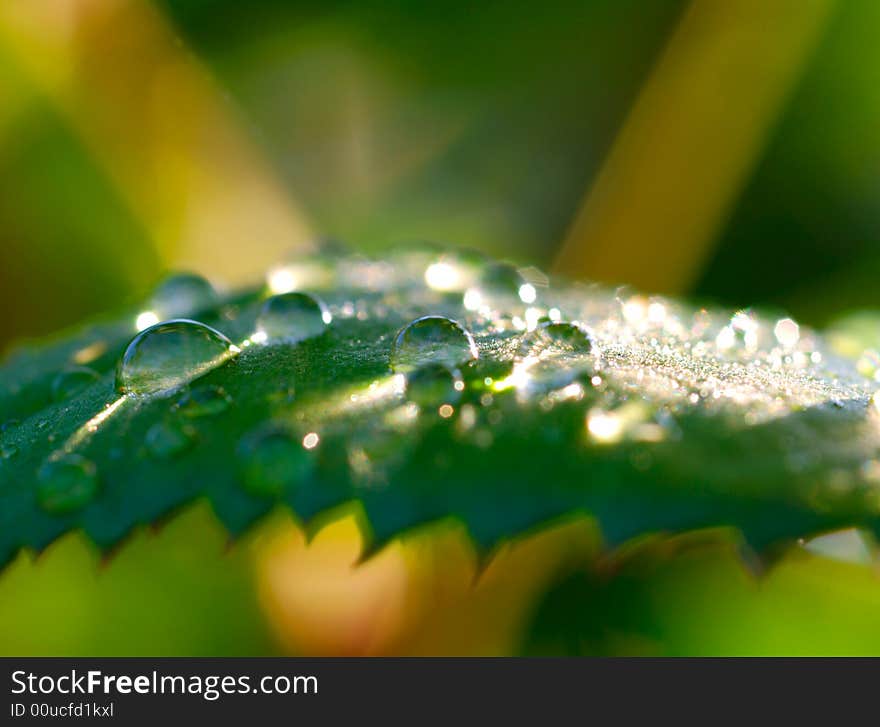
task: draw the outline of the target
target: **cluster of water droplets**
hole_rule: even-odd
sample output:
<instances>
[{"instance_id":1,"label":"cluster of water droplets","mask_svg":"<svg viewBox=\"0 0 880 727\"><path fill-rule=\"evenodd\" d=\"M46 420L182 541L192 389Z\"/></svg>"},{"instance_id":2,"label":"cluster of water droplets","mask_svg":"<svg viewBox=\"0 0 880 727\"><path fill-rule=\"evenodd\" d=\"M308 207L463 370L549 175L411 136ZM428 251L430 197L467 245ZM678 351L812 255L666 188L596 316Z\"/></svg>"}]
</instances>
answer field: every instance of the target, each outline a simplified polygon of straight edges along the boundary
<instances>
[{"instance_id":1,"label":"cluster of water droplets","mask_svg":"<svg viewBox=\"0 0 880 727\"><path fill-rule=\"evenodd\" d=\"M235 401L224 389L197 380L240 355L249 346L270 346L296 357L298 344L325 335L339 321L395 320L397 333L387 339L390 382L375 381L365 392L351 394L337 410L327 405L310 426L269 423L244 434L235 449L243 486L257 497L280 497L313 472L323 427L332 429L334 418L353 417L357 405L388 409L377 427L353 436L348 456L353 473L375 483L380 460L400 455L402 432L448 420L456 432L480 446L491 446L495 433L516 407L529 403L548 411L561 405L581 407L583 443L600 446L625 440L659 442L677 436L676 418L694 410L755 425L806 407L864 405L872 389L825 349L814 335L784 315L771 320L746 309L728 316L658 298L588 286L554 286L539 270L488 261L478 254L426 245L409 249L383 262L345 254L288 259L267 274L266 293L253 313L253 330L237 343L224 333L218 295L208 281L193 275L177 275L160 285L135 323L137 331L116 368L116 388L123 397L173 397L166 416L148 429L143 447L151 458L166 459L183 454L199 441L199 420L223 414ZM74 452L47 461L40 473L39 504L51 512L69 512L87 502L100 489L95 466ZM51 389L54 400L70 398L96 382L98 374L82 365L60 371ZM271 403L286 413L297 406L292 380ZM859 363L880 381L880 359ZM0 431L0 457L15 456L14 445L6 443ZM213 314L211 326L193 317L202 312ZM354 347L372 343L353 339Z\"/></svg>"}]
</instances>

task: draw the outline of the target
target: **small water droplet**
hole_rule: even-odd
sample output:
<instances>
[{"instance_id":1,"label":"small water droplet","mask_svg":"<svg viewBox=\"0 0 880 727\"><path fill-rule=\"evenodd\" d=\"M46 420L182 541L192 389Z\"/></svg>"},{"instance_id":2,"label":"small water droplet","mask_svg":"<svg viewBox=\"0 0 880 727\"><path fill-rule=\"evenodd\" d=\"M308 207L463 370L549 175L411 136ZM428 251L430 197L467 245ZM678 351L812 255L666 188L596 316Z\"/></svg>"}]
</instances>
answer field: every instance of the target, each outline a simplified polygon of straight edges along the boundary
<instances>
[{"instance_id":1,"label":"small water droplet","mask_svg":"<svg viewBox=\"0 0 880 727\"><path fill-rule=\"evenodd\" d=\"M257 320L257 332L260 336L258 340L293 343L321 335L332 320L331 314L320 300L308 294L292 292L274 296L266 300Z\"/></svg>"},{"instance_id":2,"label":"small water droplet","mask_svg":"<svg viewBox=\"0 0 880 727\"><path fill-rule=\"evenodd\" d=\"M252 494L262 497L276 497L293 488L309 476L314 468L314 459L308 448L304 447L303 438L299 438L284 429L275 427L257 429L243 437L238 447L238 456L244 487Z\"/></svg>"},{"instance_id":3,"label":"small water droplet","mask_svg":"<svg viewBox=\"0 0 880 727\"><path fill-rule=\"evenodd\" d=\"M519 352L520 357L549 355L562 356L584 355L592 353L593 348L593 341L589 332L579 325L572 323L550 323L541 324L523 339Z\"/></svg>"},{"instance_id":4,"label":"small water droplet","mask_svg":"<svg viewBox=\"0 0 880 727\"><path fill-rule=\"evenodd\" d=\"M169 277L159 284L151 297L149 307L161 320L191 315L210 308L216 305L218 299L217 294L210 282L201 276L190 273L179 273Z\"/></svg>"},{"instance_id":5,"label":"small water droplet","mask_svg":"<svg viewBox=\"0 0 880 727\"><path fill-rule=\"evenodd\" d=\"M537 289L527 281L515 266L505 263L494 263L485 267L476 286L469 289L465 294L464 303L466 308L473 310L487 308L500 312L507 312L520 307L522 303L531 304L537 300Z\"/></svg>"},{"instance_id":6,"label":"small water droplet","mask_svg":"<svg viewBox=\"0 0 880 727\"><path fill-rule=\"evenodd\" d=\"M510 378L517 388L524 391L540 390L544 391L564 387L592 373L594 346L593 340L589 332L580 326L572 323L544 323L523 338L515 360L514 370Z\"/></svg>"},{"instance_id":7,"label":"small water droplet","mask_svg":"<svg viewBox=\"0 0 880 727\"><path fill-rule=\"evenodd\" d=\"M54 514L63 514L82 508L92 500L96 494L99 486L95 464L81 455L68 455L59 459L47 461L40 469L38 473L37 500L40 507L47 512Z\"/></svg>"},{"instance_id":8,"label":"small water droplet","mask_svg":"<svg viewBox=\"0 0 880 727\"><path fill-rule=\"evenodd\" d=\"M55 376L51 388L53 401L60 401L72 397L81 392L100 379L100 375L96 371L84 366L69 367Z\"/></svg>"},{"instance_id":9,"label":"small water droplet","mask_svg":"<svg viewBox=\"0 0 880 727\"><path fill-rule=\"evenodd\" d=\"M221 332L204 324L190 320L181 319L168 321L153 326L136 335L129 344L117 368L116 385L119 391L126 394L147 395L173 390L221 365L239 351Z\"/></svg>"},{"instance_id":10,"label":"small water droplet","mask_svg":"<svg viewBox=\"0 0 880 727\"><path fill-rule=\"evenodd\" d=\"M147 432L145 438L145 444L150 455L157 459L169 459L187 450L194 443L195 433L191 427L175 419L171 419L154 424Z\"/></svg>"},{"instance_id":11,"label":"small water droplet","mask_svg":"<svg viewBox=\"0 0 880 727\"><path fill-rule=\"evenodd\" d=\"M463 387L463 382L460 374L439 363L429 363L410 372L406 376L406 394L409 400L424 408L436 407L445 404L453 404L459 401Z\"/></svg>"},{"instance_id":12,"label":"small water droplet","mask_svg":"<svg viewBox=\"0 0 880 727\"><path fill-rule=\"evenodd\" d=\"M232 400L223 388L215 385L207 385L194 388L183 393L175 405L175 410L186 417L193 418L216 415L226 410L229 406Z\"/></svg>"},{"instance_id":13,"label":"small water droplet","mask_svg":"<svg viewBox=\"0 0 880 727\"><path fill-rule=\"evenodd\" d=\"M398 333L393 344L390 358L392 369L396 372L408 372L430 363L440 363L450 368L479 357L472 335L457 322L442 316L426 316L412 321Z\"/></svg>"}]
</instances>

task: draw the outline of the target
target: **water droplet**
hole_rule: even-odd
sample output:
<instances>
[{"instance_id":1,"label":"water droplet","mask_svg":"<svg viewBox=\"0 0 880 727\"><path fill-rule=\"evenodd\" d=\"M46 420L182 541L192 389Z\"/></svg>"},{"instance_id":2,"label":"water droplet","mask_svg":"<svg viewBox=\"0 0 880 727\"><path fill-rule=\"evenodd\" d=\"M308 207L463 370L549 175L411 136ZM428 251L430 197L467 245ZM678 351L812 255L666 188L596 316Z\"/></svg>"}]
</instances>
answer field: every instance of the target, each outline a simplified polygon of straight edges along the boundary
<instances>
[{"instance_id":1,"label":"water droplet","mask_svg":"<svg viewBox=\"0 0 880 727\"><path fill-rule=\"evenodd\" d=\"M100 375L95 371L87 367L81 366L67 368L58 374L54 379L51 387L52 397L54 401L60 401L74 396L87 388L100 379Z\"/></svg>"},{"instance_id":2,"label":"water droplet","mask_svg":"<svg viewBox=\"0 0 880 727\"><path fill-rule=\"evenodd\" d=\"M464 297L464 306L471 310L478 310L486 308L501 312L520 307L522 303L531 304L537 300L537 289L527 281L515 266L504 263L495 263L485 267L476 286L468 289Z\"/></svg>"},{"instance_id":3,"label":"water droplet","mask_svg":"<svg viewBox=\"0 0 880 727\"><path fill-rule=\"evenodd\" d=\"M574 356L591 354L593 348L593 341L589 332L579 325L572 323L555 323L549 322L540 325L523 339L519 352L519 357L532 356Z\"/></svg>"},{"instance_id":4,"label":"water droplet","mask_svg":"<svg viewBox=\"0 0 880 727\"><path fill-rule=\"evenodd\" d=\"M715 340L716 347L721 351L728 351L735 348L742 347L750 351L756 350L759 346L761 334L761 326L753 312L746 310L742 310L735 313L731 318L730 324L721 329Z\"/></svg>"},{"instance_id":5,"label":"water droplet","mask_svg":"<svg viewBox=\"0 0 880 727\"><path fill-rule=\"evenodd\" d=\"M226 410L229 406L232 400L222 387L211 385L204 385L184 392L175 405L175 410L186 417L193 418L216 415Z\"/></svg>"},{"instance_id":6,"label":"water droplet","mask_svg":"<svg viewBox=\"0 0 880 727\"><path fill-rule=\"evenodd\" d=\"M167 321L153 326L136 335L129 344L117 368L116 387L122 393L141 395L153 394L173 390L221 365L239 351L220 331L195 321L182 319Z\"/></svg>"},{"instance_id":7,"label":"water droplet","mask_svg":"<svg viewBox=\"0 0 880 727\"><path fill-rule=\"evenodd\" d=\"M37 500L42 509L53 514L63 514L82 508L92 500L97 493L99 485L95 466L93 462L79 455L68 455L59 459L47 461L38 472Z\"/></svg>"},{"instance_id":8,"label":"water droplet","mask_svg":"<svg viewBox=\"0 0 880 727\"><path fill-rule=\"evenodd\" d=\"M308 449L304 447L303 439L295 437L292 433L277 427L259 429L245 436L238 445L238 453L240 468L244 486L251 494L262 497L276 497L295 487L310 475L314 468L314 460Z\"/></svg>"},{"instance_id":9,"label":"water droplet","mask_svg":"<svg viewBox=\"0 0 880 727\"><path fill-rule=\"evenodd\" d=\"M789 318L785 318L777 321L774 328L774 334L780 345L787 348L791 348L797 344L800 336L800 329L798 324L793 320Z\"/></svg>"},{"instance_id":10,"label":"water droplet","mask_svg":"<svg viewBox=\"0 0 880 727\"><path fill-rule=\"evenodd\" d=\"M391 366L395 372L408 372L430 363L440 363L450 368L479 357L472 335L457 322L442 316L426 316L412 321L398 333L393 344L391 354Z\"/></svg>"},{"instance_id":11,"label":"water droplet","mask_svg":"<svg viewBox=\"0 0 880 727\"><path fill-rule=\"evenodd\" d=\"M294 292L274 296L265 301L257 321L257 332L264 341L295 343L299 341L321 335L333 318L322 301L308 294Z\"/></svg>"},{"instance_id":12,"label":"water droplet","mask_svg":"<svg viewBox=\"0 0 880 727\"><path fill-rule=\"evenodd\" d=\"M429 363L412 371L406 375L406 394L409 400L424 408L436 407L445 404L453 404L459 401L463 387L463 382L461 377L458 373L439 363Z\"/></svg>"},{"instance_id":13,"label":"water droplet","mask_svg":"<svg viewBox=\"0 0 880 727\"><path fill-rule=\"evenodd\" d=\"M511 383L523 391L540 390L544 391L564 387L592 372L594 348L593 340L589 332L580 326L572 323L544 323L523 338L515 360L514 370L510 377Z\"/></svg>"},{"instance_id":14,"label":"water droplet","mask_svg":"<svg viewBox=\"0 0 880 727\"><path fill-rule=\"evenodd\" d=\"M147 432L145 438L145 444L150 455L157 459L169 459L185 451L194 443L195 433L191 427L175 419L171 419L154 424Z\"/></svg>"},{"instance_id":15,"label":"water droplet","mask_svg":"<svg viewBox=\"0 0 880 727\"><path fill-rule=\"evenodd\" d=\"M197 274L181 273L170 276L158 285L151 297L149 306L152 312L161 320L191 315L210 308L216 305L218 299L217 294L210 282Z\"/></svg>"}]
</instances>

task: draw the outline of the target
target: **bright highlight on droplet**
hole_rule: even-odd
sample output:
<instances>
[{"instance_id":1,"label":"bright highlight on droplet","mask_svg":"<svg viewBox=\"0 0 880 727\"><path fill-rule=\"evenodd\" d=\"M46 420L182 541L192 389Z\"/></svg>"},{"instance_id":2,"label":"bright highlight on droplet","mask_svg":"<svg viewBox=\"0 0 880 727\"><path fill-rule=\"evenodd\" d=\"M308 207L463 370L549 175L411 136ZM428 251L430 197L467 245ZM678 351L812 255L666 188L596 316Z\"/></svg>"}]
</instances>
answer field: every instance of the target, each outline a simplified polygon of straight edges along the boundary
<instances>
[{"instance_id":1,"label":"bright highlight on droplet","mask_svg":"<svg viewBox=\"0 0 880 727\"><path fill-rule=\"evenodd\" d=\"M444 261L438 261L428 266L425 271L424 276L426 284L434 290L443 291L450 291L462 288L462 275L456 266Z\"/></svg>"},{"instance_id":2,"label":"bright highlight on droplet","mask_svg":"<svg viewBox=\"0 0 880 727\"><path fill-rule=\"evenodd\" d=\"M477 311L483 306L483 298L479 291L475 289L470 289L465 292L463 299L463 304L466 309L470 311Z\"/></svg>"},{"instance_id":3,"label":"bright highlight on droplet","mask_svg":"<svg viewBox=\"0 0 880 727\"><path fill-rule=\"evenodd\" d=\"M287 268L279 268L270 272L267 278L267 285L271 293L276 294L281 294L290 292L295 290L297 286L297 281L292 271Z\"/></svg>"},{"instance_id":4,"label":"bright highlight on droplet","mask_svg":"<svg viewBox=\"0 0 880 727\"><path fill-rule=\"evenodd\" d=\"M780 345L787 347L791 347L797 344L799 337L799 325L793 320L789 318L785 318L778 321L774 328L774 334Z\"/></svg>"},{"instance_id":5,"label":"bright highlight on droplet","mask_svg":"<svg viewBox=\"0 0 880 727\"><path fill-rule=\"evenodd\" d=\"M736 341L736 334L733 328L729 326L724 326L716 337L716 345L719 350L727 350L733 347Z\"/></svg>"},{"instance_id":6,"label":"bright highlight on droplet","mask_svg":"<svg viewBox=\"0 0 880 727\"><path fill-rule=\"evenodd\" d=\"M624 431L624 422L622 418L616 414L599 410L594 410L589 413L587 419L587 428L592 438L598 442L603 443L613 443L620 440Z\"/></svg>"},{"instance_id":7,"label":"bright highlight on droplet","mask_svg":"<svg viewBox=\"0 0 880 727\"><path fill-rule=\"evenodd\" d=\"M623 315L626 321L632 325L637 325L645 320L647 316L647 305L645 299L636 295L623 303L622 308Z\"/></svg>"},{"instance_id":8,"label":"bright highlight on droplet","mask_svg":"<svg viewBox=\"0 0 880 727\"><path fill-rule=\"evenodd\" d=\"M534 303L537 297L537 292L534 286L528 282L519 287L518 293L519 297L524 303L529 304Z\"/></svg>"},{"instance_id":9,"label":"bright highlight on droplet","mask_svg":"<svg viewBox=\"0 0 880 727\"><path fill-rule=\"evenodd\" d=\"M137 316L135 324L136 326L136 330L141 331L154 325L160 322L159 316L154 311L144 311Z\"/></svg>"},{"instance_id":10,"label":"bright highlight on droplet","mask_svg":"<svg viewBox=\"0 0 880 727\"><path fill-rule=\"evenodd\" d=\"M309 432L303 437L302 443L304 448L310 450L315 448L319 443L320 439L319 435L315 432Z\"/></svg>"},{"instance_id":11,"label":"bright highlight on droplet","mask_svg":"<svg viewBox=\"0 0 880 727\"><path fill-rule=\"evenodd\" d=\"M662 325L666 319L666 307L662 304L658 302L653 302L648 306L647 313L648 322L655 325Z\"/></svg>"},{"instance_id":12,"label":"bright highlight on droplet","mask_svg":"<svg viewBox=\"0 0 880 727\"><path fill-rule=\"evenodd\" d=\"M454 408L448 404L444 404L439 407L438 412L441 417L447 419L451 417L454 412Z\"/></svg>"}]
</instances>

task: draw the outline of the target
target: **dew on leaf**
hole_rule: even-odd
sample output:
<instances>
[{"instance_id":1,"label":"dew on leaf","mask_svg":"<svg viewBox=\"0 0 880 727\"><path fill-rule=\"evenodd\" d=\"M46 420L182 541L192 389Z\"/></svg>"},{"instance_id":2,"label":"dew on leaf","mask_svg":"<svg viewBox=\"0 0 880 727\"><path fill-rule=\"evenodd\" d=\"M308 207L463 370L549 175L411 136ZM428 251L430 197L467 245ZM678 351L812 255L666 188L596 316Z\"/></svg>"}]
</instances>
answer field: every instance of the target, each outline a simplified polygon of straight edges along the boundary
<instances>
[{"instance_id":1,"label":"dew on leaf","mask_svg":"<svg viewBox=\"0 0 880 727\"><path fill-rule=\"evenodd\" d=\"M17 445L10 443L0 444L0 459L9 459L15 456L19 451L19 449Z\"/></svg>"},{"instance_id":2,"label":"dew on leaf","mask_svg":"<svg viewBox=\"0 0 880 727\"><path fill-rule=\"evenodd\" d=\"M513 373L498 388L503 389L511 385L523 392L542 391L564 387L592 372L594 345L591 334L581 326L573 323L543 323L523 337L516 355Z\"/></svg>"},{"instance_id":3,"label":"dew on leaf","mask_svg":"<svg viewBox=\"0 0 880 727\"><path fill-rule=\"evenodd\" d=\"M177 412L186 417L193 418L216 415L228 409L232 399L221 386L210 385L203 385L191 389L184 392L177 401L174 407Z\"/></svg>"},{"instance_id":4,"label":"dew on leaf","mask_svg":"<svg viewBox=\"0 0 880 727\"><path fill-rule=\"evenodd\" d=\"M54 514L63 514L77 510L88 504L96 496L99 485L95 463L79 455L72 454L45 462L39 470L36 495L39 506L47 512Z\"/></svg>"},{"instance_id":5,"label":"dew on leaf","mask_svg":"<svg viewBox=\"0 0 880 727\"><path fill-rule=\"evenodd\" d=\"M216 292L210 282L203 277L193 273L178 273L167 278L159 284L151 296L149 308L160 320L183 317L194 314L212 307L216 304L218 297Z\"/></svg>"},{"instance_id":6,"label":"dew on leaf","mask_svg":"<svg viewBox=\"0 0 880 727\"><path fill-rule=\"evenodd\" d=\"M467 309L472 310L507 312L524 304L533 304L537 298L536 288L528 281L523 276L515 266L505 263L493 263L484 267L477 283L466 291L464 297L464 304Z\"/></svg>"},{"instance_id":7,"label":"dew on leaf","mask_svg":"<svg viewBox=\"0 0 880 727\"><path fill-rule=\"evenodd\" d=\"M191 427L175 418L171 418L157 423L150 427L145 436L145 445L150 455L157 459L169 459L184 452L194 444L195 434Z\"/></svg>"},{"instance_id":8,"label":"dew on leaf","mask_svg":"<svg viewBox=\"0 0 880 727\"><path fill-rule=\"evenodd\" d=\"M257 333L253 339L262 342L277 342L294 343L321 335L333 318L323 302L313 296L303 293L292 292L273 296L266 300L257 319Z\"/></svg>"},{"instance_id":9,"label":"dew on leaf","mask_svg":"<svg viewBox=\"0 0 880 727\"><path fill-rule=\"evenodd\" d=\"M438 363L452 368L479 357L472 335L457 322L442 316L426 316L414 320L398 332L392 346L390 361L392 368L395 372L405 373L430 363Z\"/></svg>"},{"instance_id":10,"label":"dew on leaf","mask_svg":"<svg viewBox=\"0 0 880 727\"><path fill-rule=\"evenodd\" d=\"M100 379L100 375L94 370L84 366L68 367L56 375L51 384L52 397L54 401L60 401L74 396L90 386Z\"/></svg>"},{"instance_id":11,"label":"dew on leaf","mask_svg":"<svg viewBox=\"0 0 880 727\"><path fill-rule=\"evenodd\" d=\"M252 494L261 497L276 497L293 488L309 477L314 468L314 457L308 450L318 444L316 439L307 438L299 439L283 428L271 426L260 428L244 436L239 443L237 450L240 471L244 488Z\"/></svg>"},{"instance_id":12,"label":"dew on leaf","mask_svg":"<svg viewBox=\"0 0 880 727\"><path fill-rule=\"evenodd\" d=\"M463 387L463 381L457 371L451 370L442 363L429 363L408 373L405 379L405 391L408 399L423 408L437 407L446 404L453 404L460 400Z\"/></svg>"},{"instance_id":13,"label":"dew on leaf","mask_svg":"<svg viewBox=\"0 0 880 727\"><path fill-rule=\"evenodd\" d=\"M774 327L774 334L780 345L787 348L791 348L797 344L800 336L800 330L798 324L793 320L789 318L785 318L777 321Z\"/></svg>"},{"instance_id":14,"label":"dew on leaf","mask_svg":"<svg viewBox=\"0 0 880 727\"><path fill-rule=\"evenodd\" d=\"M122 394L149 395L173 390L221 365L239 351L220 331L193 320L180 319L163 322L149 328L136 335L129 344L117 367L116 386Z\"/></svg>"}]
</instances>

